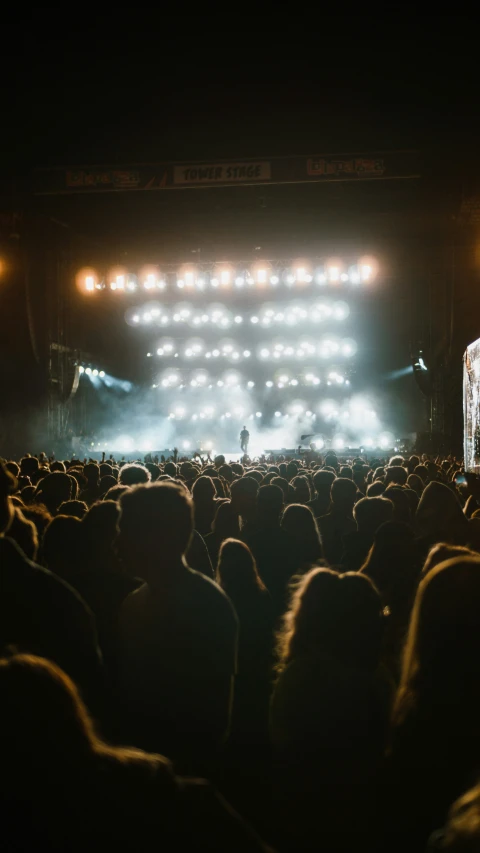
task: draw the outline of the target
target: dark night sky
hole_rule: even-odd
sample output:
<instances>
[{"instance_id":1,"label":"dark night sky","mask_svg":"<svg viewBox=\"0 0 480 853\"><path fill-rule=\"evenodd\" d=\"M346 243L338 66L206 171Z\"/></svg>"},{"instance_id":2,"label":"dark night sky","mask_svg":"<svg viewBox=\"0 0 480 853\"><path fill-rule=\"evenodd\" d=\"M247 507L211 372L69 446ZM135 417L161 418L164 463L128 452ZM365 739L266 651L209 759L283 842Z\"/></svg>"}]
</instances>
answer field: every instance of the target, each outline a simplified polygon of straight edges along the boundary
<instances>
[{"instance_id":1,"label":"dark night sky","mask_svg":"<svg viewBox=\"0 0 480 853\"><path fill-rule=\"evenodd\" d=\"M350 150L375 147L427 147L442 151L460 142L474 148L472 133L478 131L478 49L469 16L436 16L422 25L412 16L389 9L388 21L373 26L366 9L348 17L321 16L313 32L308 18L292 19L284 33L259 27L255 21L216 35L210 15L187 23L184 18L166 19L147 7L125 15L88 12L70 22L62 9L42 9L21 20L11 17L11 58L4 62L2 89L2 167L9 170L13 161L19 169L46 164L221 157ZM9 38L8 18L3 27L5 40Z\"/></svg>"}]
</instances>

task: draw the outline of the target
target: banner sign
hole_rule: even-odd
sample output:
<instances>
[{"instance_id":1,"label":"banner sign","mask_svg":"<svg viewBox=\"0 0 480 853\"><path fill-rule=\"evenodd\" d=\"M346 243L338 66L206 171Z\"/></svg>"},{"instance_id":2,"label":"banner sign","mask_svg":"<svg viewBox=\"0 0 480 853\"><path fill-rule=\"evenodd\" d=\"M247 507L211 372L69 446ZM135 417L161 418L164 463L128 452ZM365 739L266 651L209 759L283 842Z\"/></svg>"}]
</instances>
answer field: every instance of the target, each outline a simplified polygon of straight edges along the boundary
<instances>
[{"instance_id":1,"label":"banner sign","mask_svg":"<svg viewBox=\"0 0 480 853\"><path fill-rule=\"evenodd\" d=\"M343 155L325 155L298 157L276 157L268 159L248 159L228 161L145 164L141 165L89 166L55 169L35 170L33 177L33 190L35 194L81 194L85 193L160 190L297 183L316 183L336 181L397 180L419 178L418 157L416 152L401 151Z\"/></svg>"},{"instance_id":2,"label":"banner sign","mask_svg":"<svg viewBox=\"0 0 480 853\"><path fill-rule=\"evenodd\" d=\"M173 183L176 187L188 185L192 186L205 185L233 184L241 182L245 183L260 182L269 182L271 178L271 162L247 162L224 163L212 165L203 164L197 165L179 165L173 167Z\"/></svg>"}]
</instances>

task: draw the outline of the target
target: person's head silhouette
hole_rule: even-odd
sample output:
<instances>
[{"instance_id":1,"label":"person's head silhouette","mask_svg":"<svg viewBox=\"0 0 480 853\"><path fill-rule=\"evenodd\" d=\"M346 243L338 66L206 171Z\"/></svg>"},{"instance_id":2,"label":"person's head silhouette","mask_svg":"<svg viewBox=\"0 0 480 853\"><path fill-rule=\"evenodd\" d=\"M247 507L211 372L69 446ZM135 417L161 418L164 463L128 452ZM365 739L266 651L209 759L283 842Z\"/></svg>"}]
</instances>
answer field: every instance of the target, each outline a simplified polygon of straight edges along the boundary
<instances>
[{"instance_id":1,"label":"person's head silhouette","mask_svg":"<svg viewBox=\"0 0 480 853\"><path fill-rule=\"evenodd\" d=\"M168 480L137 486L124 493L120 500L120 508L118 548L120 555L130 569L153 585L160 580L163 574L171 569L178 569L182 563L193 533L193 502L186 489Z\"/></svg>"}]
</instances>

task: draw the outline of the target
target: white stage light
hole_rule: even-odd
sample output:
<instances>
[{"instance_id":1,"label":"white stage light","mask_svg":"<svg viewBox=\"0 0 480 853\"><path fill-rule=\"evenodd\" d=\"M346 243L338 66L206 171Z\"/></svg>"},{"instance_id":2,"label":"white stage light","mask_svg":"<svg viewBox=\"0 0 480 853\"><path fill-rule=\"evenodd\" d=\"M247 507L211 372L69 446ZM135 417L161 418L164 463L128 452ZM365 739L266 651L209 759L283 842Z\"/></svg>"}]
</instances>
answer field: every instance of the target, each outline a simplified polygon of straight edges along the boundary
<instances>
[{"instance_id":1,"label":"white stage light","mask_svg":"<svg viewBox=\"0 0 480 853\"><path fill-rule=\"evenodd\" d=\"M306 417L310 417L309 418L313 416L313 413L311 411L307 410L305 414L306 414Z\"/></svg>"},{"instance_id":2,"label":"white stage light","mask_svg":"<svg viewBox=\"0 0 480 853\"><path fill-rule=\"evenodd\" d=\"M270 282L272 285L276 285L279 283L279 279L277 275L272 275L270 278Z\"/></svg>"},{"instance_id":3,"label":"white stage light","mask_svg":"<svg viewBox=\"0 0 480 853\"><path fill-rule=\"evenodd\" d=\"M364 442L363 443L365 447L369 448L373 448L374 446L374 440L371 438L366 438Z\"/></svg>"},{"instance_id":4,"label":"white stage light","mask_svg":"<svg viewBox=\"0 0 480 853\"><path fill-rule=\"evenodd\" d=\"M105 376L105 371L101 370L100 372L99 370L99 376L100 378L104 378Z\"/></svg>"},{"instance_id":5,"label":"white stage light","mask_svg":"<svg viewBox=\"0 0 480 853\"><path fill-rule=\"evenodd\" d=\"M190 447L191 446L190 441L187 440L182 442L184 443L182 445L184 450L185 448L187 451Z\"/></svg>"},{"instance_id":6,"label":"white stage light","mask_svg":"<svg viewBox=\"0 0 480 853\"><path fill-rule=\"evenodd\" d=\"M273 387L273 382L271 380L267 380L269 381L266 381L266 387L270 387L269 388Z\"/></svg>"},{"instance_id":7,"label":"white stage light","mask_svg":"<svg viewBox=\"0 0 480 853\"><path fill-rule=\"evenodd\" d=\"M269 350L266 348L262 348L260 351L260 357L263 358L268 358L269 354Z\"/></svg>"},{"instance_id":8,"label":"white stage light","mask_svg":"<svg viewBox=\"0 0 480 853\"><path fill-rule=\"evenodd\" d=\"M233 360L236 361L239 359L240 355L238 352L233 352L231 357L232 357Z\"/></svg>"},{"instance_id":9,"label":"white stage light","mask_svg":"<svg viewBox=\"0 0 480 853\"><path fill-rule=\"evenodd\" d=\"M291 386L298 386L298 380L296 379L292 379L290 383Z\"/></svg>"},{"instance_id":10,"label":"white stage light","mask_svg":"<svg viewBox=\"0 0 480 853\"><path fill-rule=\"evenodd\" d=\"M139 323L140 319L139 315L137 314L136 314L132 316L132 322L136 324Z\"/></svg>"},{"instance_id":11,"label":"white stage light","mask_svg":"<svg viewBox=\"0 0 480 853\"><path fill-rule=\"evenodd\" d=\"M215 278L211 278L211 286L215 288L218 287L219 283L218 279L214 277Z\"/></svg>"},{"instance_id":12,"label":"white stage light","mask_svg":"<svg viewBox=\"0 0 480 853\"><path fill-rule=\"evenodd\" d=\"M340 450L344 449L345 445L343 438L339 437L337 437L333 439L333 445L334 449Z\"/></svg>"},{"instance_id":13,"label":"white stage light","mask_svg":"<svg viewBox=\"0 0 480 853\"><path fill-rule=\"evenodd\" d=\"M110 288L113 292L114 291L117 289L117 285L116 282L111 282L110 284Z\"/></svg>"},{"instance_id":14,"label":"white stage light","mask_svg":"<svg viewBox=\"0 0 480 853\"><path fill-rule=\"evenodd\" d=\"M297 268L296 273L296 279L301 282L305 280L305 270L302 266L302 268Z\"/></svg>"},{"instance_id":15,"label":"white stage light","mask_svg":"<svg viewBox=\"0 0 480 853\"><path fill-rule=\"evenodd\" d=\"M258 316L255 316L255 315L251 317L251 323L254 324L258 324L259 320Z\"/></svg>"},{"instance_id":16,"label":"white stage light","mask_svg":"<svg viewBox=\"0 0 480 853\"><path fill-rule=\"evenodd\" d=\"M224 382L222 380L218 380L217 382L217 386L219 387L223 387L224 386Z\"/></svg>"},{"instance_id":17,"label":"white stage light","mask_svg":"<svg viewBox=\"0 0 480 853\"><path fill-rule=\"evenodd\" d=\"M218 349L214 349L212 352L212 356L216 358L217 357L220 355L220 351Z\"/></svg>"},{"instance_id":18,"label":"white stage light","mask_svg":"<svg viewBox=\"0 0 480 853\"><path fill-rule=\"evenodd\" d=\"M296 404L292 406L292 413L297 414L302 414L304 410L303 411L303 406L300 404Z\"/></svg>"},{"instance_id":19,"label":"white stage light","mask_svg":"<svg viewBox=\"0 0 480 853\"><path fill-rule=\"evenodd\" d=\"M313 278L312 275L307 273L304 277L304 281L307 283L311 283Z\"/></svg>"},{"instance_id":20,"label":"white stage light","mask_svg":"<svg viewBox=\"0 0 480 853\"><path fill-rule=\"evenodd\" d=\"M226 418L230 418L231 417L231 413L230 412L226 412L225 415Z\"/></svg>"},{"instance_id":21,"label":"white stage light","mask_svg":"<svg viewBox=\"0 0 480 853\"><path fill-rule=\"evenodd\" d=\"M79 373L82 374L85 372L85 368L83 366L79 366Z\"/></svg>"},{"instance_id":22,"label":"white stage light","mask_svg":"<svg viewBox=\"0 0 480 853\"><path fill-rule=\"evenodd\" d=\"M258 411L255 414L255 415L257 418L261 418L262 417L262 413Z\"/></svg>"},{"instance_id":23,"label":"white stage light","mask_svg":"<svg viewBox=\"0 0 480 853\"><path fill-rule=\"evenodd\" d=\"M149 273L151 274L148 274L144 284L145 289L151 289L155 287L155 276L153 273Z\"/></svg>"},{"instance_id":24,"label":"white stage light","mask_svg":"<svg viewBox=\"0 0 480 853\"><path fill-rule=\"evenodd\" d=\"M166 288L166 281L162 279L158 281L157 285L158 289L163 290Z\"/></svg>"},{"instance_id":25,"label":"white stage light","mask_svg":"<svg viewBox=\"0 0 480 853\"><path fill-rule=\"evenodd\" d=\"M372 272L372 270L371 266L367 265L363 265L360 271L362 280L365 281L369 280L371 276Z\"/></svg>"},{"instance_id":26,"label":"white stage light","mask_svg":"<svg viewBox=\"0 0 480 853\"><path fill-rule=\"evenodd\" d=\"M194 283L194 277L193 273L189 271L190 272L186 272L184 277L185 283L187 287L192 287Z\"/></svg>"},{"instance_id":27,"label":"white stage light","mask_svg":"<svg viewBox=\"0 0 480 853\"><path fill-rule=\"evenodd\" d=\"M244 285L245 281L245 279L241 276L237 276L235 279L235 284L237 287L241 287Z\"/></svg>"},{"instance_id":28,"label":"white stage light","mask_svg":"<svg viewBox=\"0 0 480 853\"><path fill-rule=\"evenodd\" d=\"M92 374L94 376L98 376L98 371L99 373L98 369L93 369Z\"/></svg>"},{"instance_id":29,"label":"white stage light","mask_svg":"<svg viewBox=\"0 0 480 853\"><path fill-rule=\"evenodd\" d=\"M347 282L349 279L349 277L347 273L342 273L340 277L340 278L342 282Z\"/></svg>"},{"instance_id":30,"label":"white stage light","mask_svg":"<svg viewBox=\"0 0 480 853\"><path fill-rule=\"evenodd\" d=\"M316 274L316 282L319 284L325 284L327 280L326 276L323 272Z\"/></svg>"},{"instance_id":31,"label":"white stage light","mask_svg":"<svg viewBox=\"0 0 480 853\"><path fill-rule=\"evenodd\" d=\"M266 282L267 274L265 269L259 269L257 272L257 281L260 283L264 283Z\"/></svg>"},{"instance_id":32,"label":"white stage light","mask_svg":"<svg viewBox=\"0 0 480 853\"><path fill-rule=\"evenodd\" d=\"M162 325L168 325L169 321L169 319L167 315L163 315L160 321Z\"/></svg>"},{"instance_id":33,"label":"white stage light","mask_svg":"<svg viewBox=\"0 0 480 853\"><path fill-rule=\"evenodd\" d=\"M197 278L196 283L196 285L197 289L202 290L204 290L205 284L205 282L203 278Z\"/></svg>"},{"instance_id":34,"label":"white stage light","mask_svg":"<svg viewBox=\"0 0 480 853\"><path fill-rule=\"evenodd\" d=\"M201 320L203 323L207 323L209 320L209 318L207 314L203 314L201 317Z\"/></svg>"},{"instance_id":35,"label":"white stage light","mask_svg":"<svg viewBox=\"0 0 480 853\"><path fill-rule=\"evenodd\" d=\"M228 285L230 281L230 271L228 270L222 270L220 274L220 278L222 285Z\"/></svg>"},{"instance_id":36,"label":"white stage light","mask_svg":"<svg viewBox=\"0 0 480 853\"><path fill-rule=\"evenodd\" d=\"M94 276L86 276L85 281L85 287L87 291L93 291L95 286Z\"/></svg>"},{"instance_id":37,"label":"white stage light","mask_svg":"<svg viewBox=\"0 0 480 853\"><path fill-rule=\"evenodd\" d=\"M177 280L177 286L179 289L183 289L185 285L183 280L182 279L178 279L180 280Z\"/></svg>"},{"instance_id":38,"label":"white stage light","mask_svg":"<svg viewBox=\"0 0 480 853\"><path fill-rule=\"evenodd\" d=\"M295 282L295 276L291 274L288 274L286 277L286 283L289 285L293 285Z\"/></svg>"},{"instance_id":39,"label":"white stage light","mask_svg":"<svg viewBox=\"0 0 480 853\"><path fill-rule=\"evenodd\" d=\"M339 267L333 266L329 268L328 272L330 281L335 282L339 280L340 273L338 268Z\"/></svg>"},{"instance_id":40,"label":"white stage light","mask_svg":"<svg viewBox=\"0 0 480 853\"><path fill-rule=\"evenodd\" d=\"M151 313L149 312L145 312L143 315L143 321L146 323L150 323L152 319Z\"/></svg>"},{"instance_id":41,"label":"white stage light","mask_svg":"<svg viewBox=\"0 0 480 853\"><path fill-rule=\"evenodd\" d=\"M239 315L237 315L236 317L235 315L234 321L236 324L240 324L243 322L243 318Z\"/></svg>"},{"instance_id":42,"label":"white stage light","mask_svg":"<svg viewBox=\"0 0 480 853\"><path fill-rule=\"evenodd\" d=\"M247 382L247 388L251 389L252 388L256 385L255 384L253 380L252 382L251 380Z\"/></svg>"},{"instance_id":43,"label":"white stage light","mask_svg":"<svg viewBox=\"0 0 480 853\"><path fill-rule=\"evenodd\" d=\"M294 355L294 348L292 347L286 347L285 350L285 355L290 356Z\"/></svg>"},{"instance_id":44,"label":"white stage light","mask_svg":"<svg viewBox=\"0 0 480 853\"><path fill-rule=\"evenodd\" d=\"M90 367L88 367L85 369L85 373L88 375L91 375L92 373L92 371Z\"/></svg>"},{"instance_id":45,"label":"white stage light","mask_svg":"<svg viewBox=\"0 0 480 853\"><path fill-rule=\"evenodd\" d=\"M281 417L281 412L279 411L275 411L275 417Z\"/></svg>"},{"instance_id":46,"label":"white stage light","mask_svg":"<svg viewBox=\"0 0 480 853\"><path fill-rule=\"evenodd\" d=\"M164 349L162 348L158 348L157 351L157 355L159 356L163 356L164 354Z\"/></svg>"}]
</instances>

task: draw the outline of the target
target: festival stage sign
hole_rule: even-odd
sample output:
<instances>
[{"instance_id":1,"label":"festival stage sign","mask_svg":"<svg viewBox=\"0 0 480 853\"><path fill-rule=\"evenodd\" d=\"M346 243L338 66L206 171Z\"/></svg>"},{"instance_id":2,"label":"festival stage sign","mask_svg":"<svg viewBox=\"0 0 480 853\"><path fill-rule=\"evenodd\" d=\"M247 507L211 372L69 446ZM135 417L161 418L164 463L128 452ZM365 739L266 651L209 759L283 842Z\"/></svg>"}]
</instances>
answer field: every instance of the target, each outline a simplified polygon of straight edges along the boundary
<instances>
[{"instance_id":1,"label":"festival stage sign","mask_svg":"<svg viewBox=\"0 0 480 853\"><path fill-rule=\"evenodd\" d=\"M105 192L143 191L279 184L319 183L337 181L359 182L377 180L396 180L420 178L417 153L409 151L364 154L281 157L210 162L206 161L172 162L153 164L105 166L85 166L35 170L33 177L33 194L77 194Z\"/></svg>"}]
</instances>

